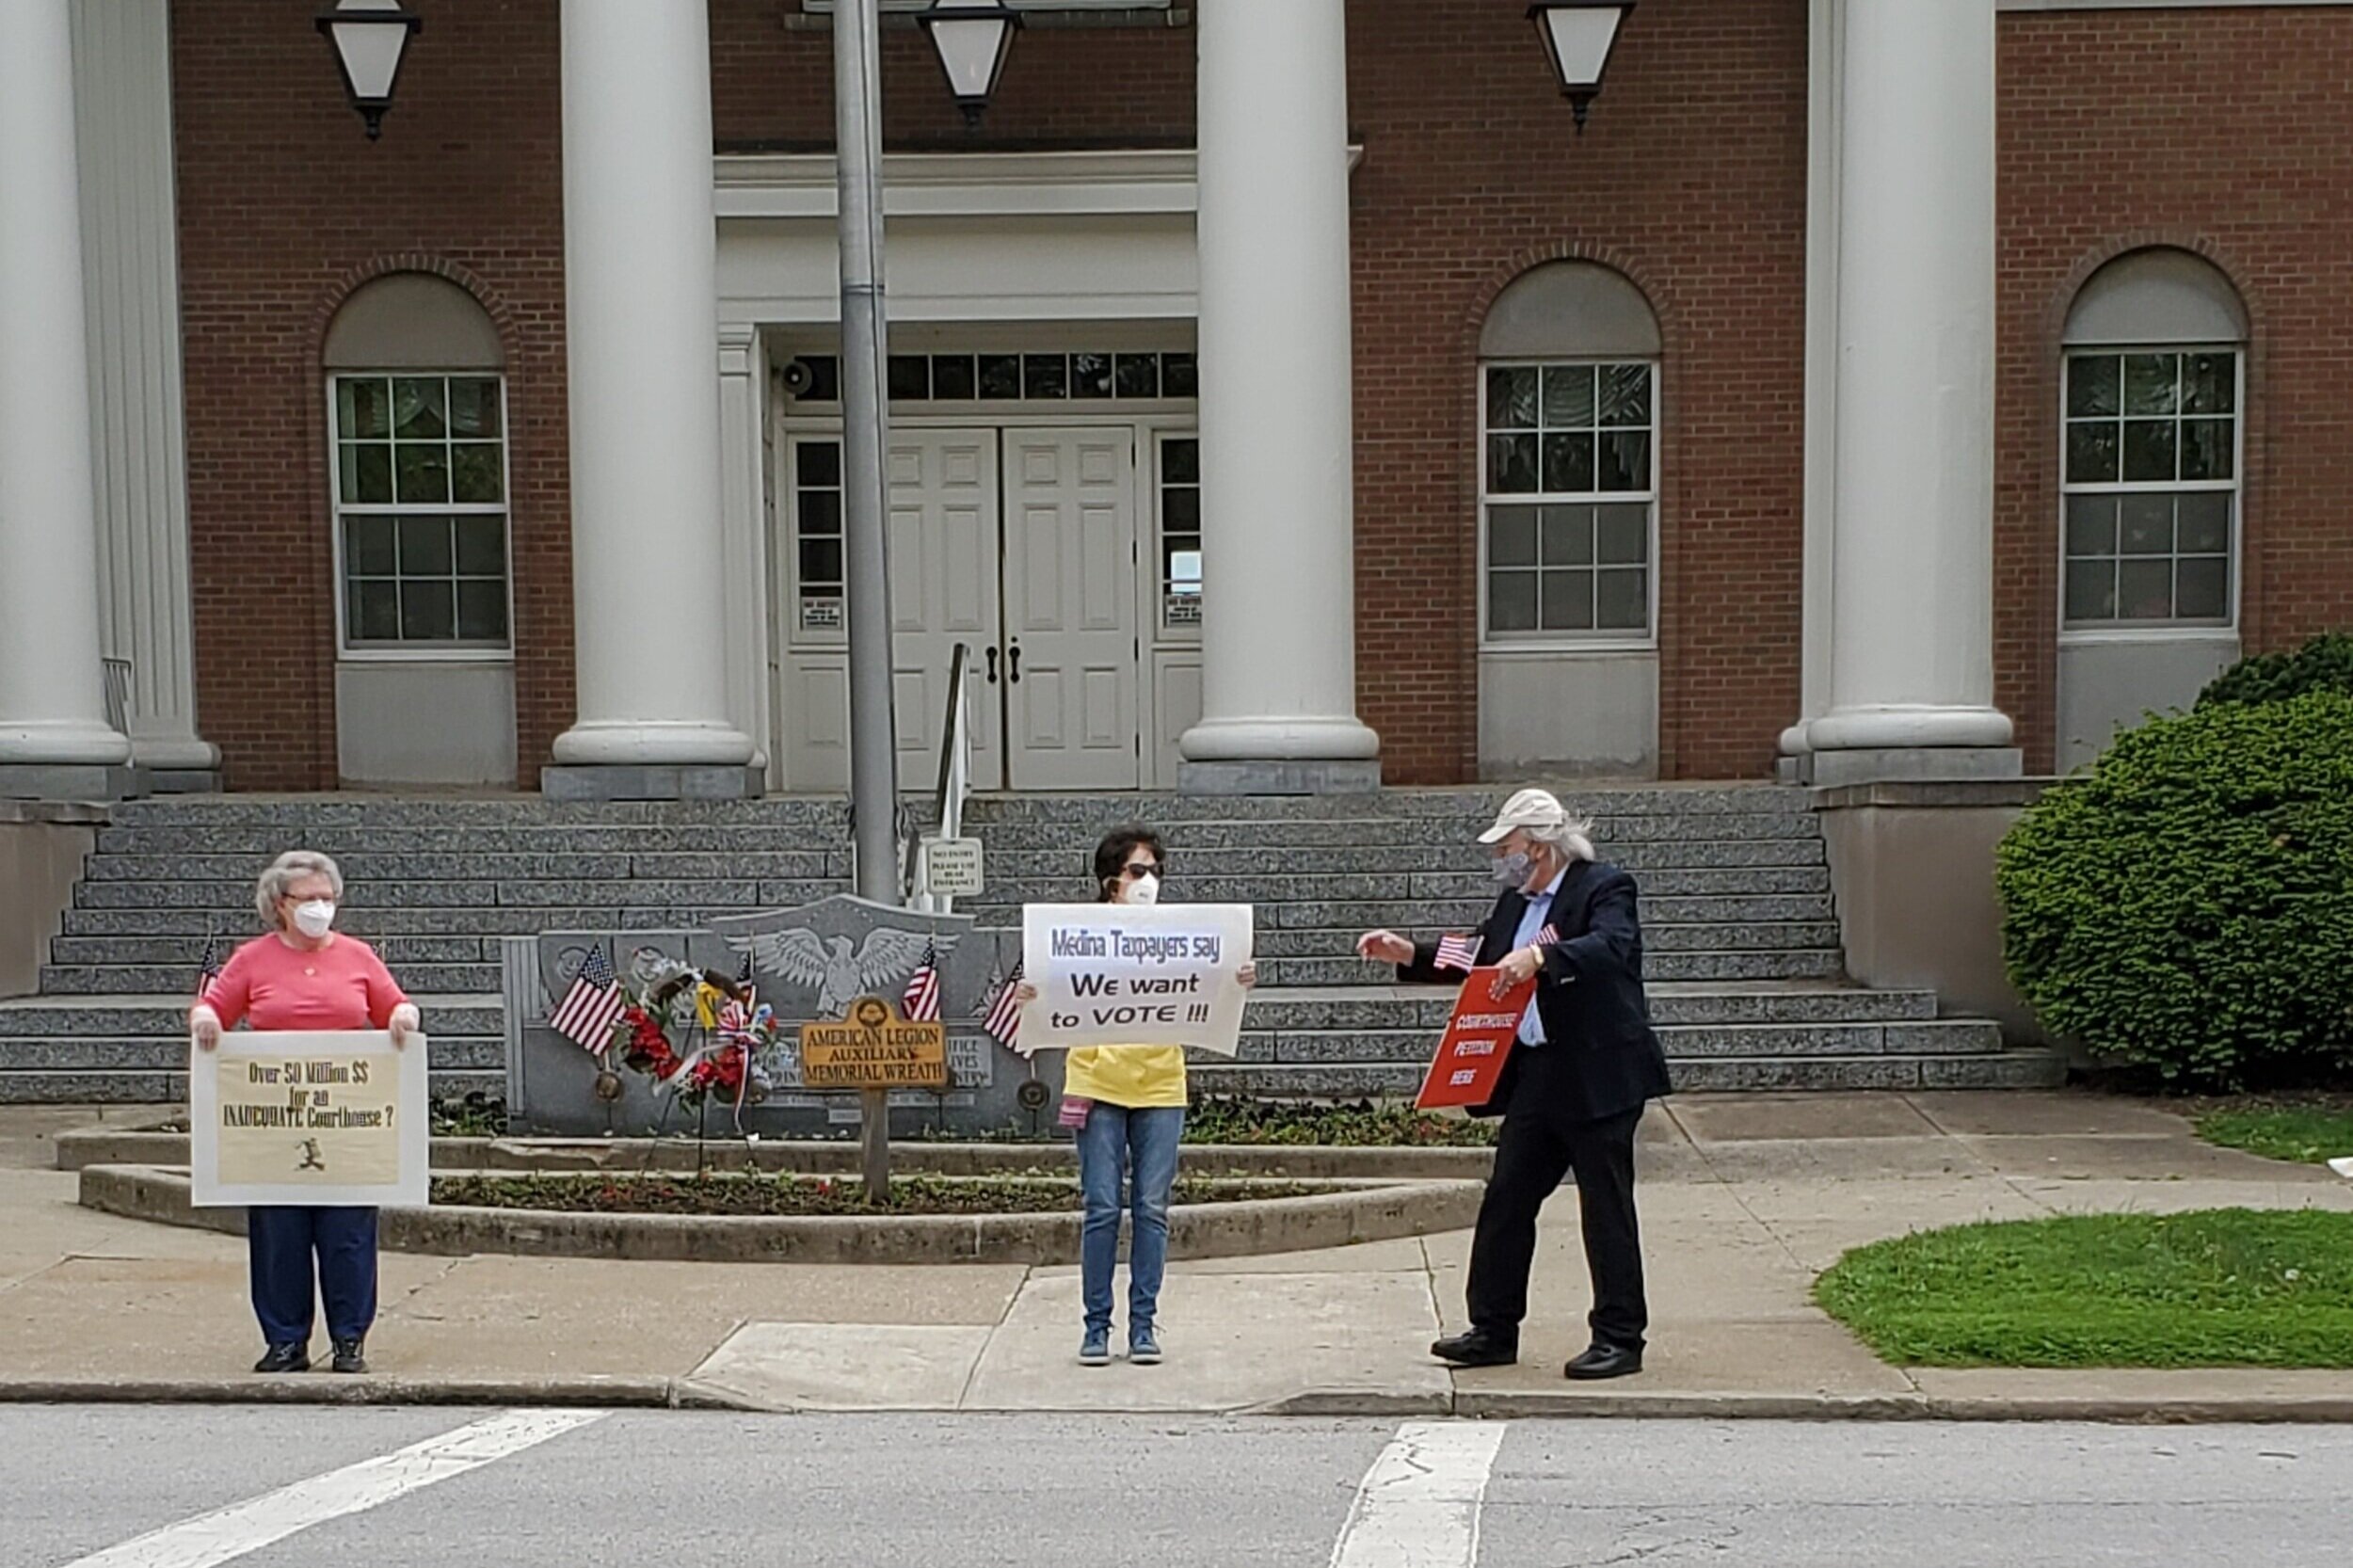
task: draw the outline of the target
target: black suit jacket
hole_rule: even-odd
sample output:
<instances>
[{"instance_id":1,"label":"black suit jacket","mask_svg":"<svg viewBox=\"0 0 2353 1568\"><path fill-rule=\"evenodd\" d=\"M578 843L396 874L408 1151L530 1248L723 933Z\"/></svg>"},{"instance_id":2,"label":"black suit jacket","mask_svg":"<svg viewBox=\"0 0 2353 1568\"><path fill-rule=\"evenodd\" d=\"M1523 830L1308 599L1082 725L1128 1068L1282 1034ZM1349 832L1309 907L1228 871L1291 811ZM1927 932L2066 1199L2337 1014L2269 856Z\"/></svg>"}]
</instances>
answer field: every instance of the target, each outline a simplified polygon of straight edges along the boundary
<instances>
[{"instance_id":1,"label":"black suit jacket","mask_svg":"<svg viewBox=\"0 0 2353 1568\"><path fill-rule=\"evenodd\" d=\"M1514 1045L1494 1100L1474 1113L1531 1115L1564 1123L1622 1115L1672 1090L1666 1062L1649 1019L1641 972L1641 942L1634 878L1612 865L1580 862L1570 866L1554 899L1548 919L1561 939L1544 950L1536 1002L1546 1043L1539 1047ZM1484 924L1477 962L1490 966L1511 952L1529 900L1516 889L1503 893ZM1435 968L1435 943L1417 943L1414 962L1398 968L1401 982L1459 983L1459 975Z\"/></svg>"}]
</instances>

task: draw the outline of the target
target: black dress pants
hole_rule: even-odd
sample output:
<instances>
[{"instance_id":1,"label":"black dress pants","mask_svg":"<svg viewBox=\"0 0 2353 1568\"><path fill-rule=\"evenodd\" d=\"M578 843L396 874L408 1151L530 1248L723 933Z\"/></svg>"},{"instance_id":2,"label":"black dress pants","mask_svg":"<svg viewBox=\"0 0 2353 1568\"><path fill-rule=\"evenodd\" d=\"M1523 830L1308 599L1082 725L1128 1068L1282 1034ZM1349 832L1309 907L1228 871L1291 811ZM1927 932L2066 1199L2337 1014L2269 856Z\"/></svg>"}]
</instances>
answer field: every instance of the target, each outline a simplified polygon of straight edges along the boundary
<instances>
[{"instance_id":1,"label":"black dress pants","mask_svg":"<svg viewBox=\"0 0 2353 1568\"><path fill-rule=\"evenodd\" d=\"M1634 1188L1634 1141L1642 1108L1620 1115L1590 1121L1568 1121L1508 1112L1500 1129L1496 1160L1478 1218L1467 1282L1467 1313L1472 1326L1513 1347L1524 1318L1540 1208L1571 1171L1576 1176L1593 1303L1588 1320L1594 1342L1639 1351L1644 1346L1647 1316Z\"/></svg>"}]
</instances>

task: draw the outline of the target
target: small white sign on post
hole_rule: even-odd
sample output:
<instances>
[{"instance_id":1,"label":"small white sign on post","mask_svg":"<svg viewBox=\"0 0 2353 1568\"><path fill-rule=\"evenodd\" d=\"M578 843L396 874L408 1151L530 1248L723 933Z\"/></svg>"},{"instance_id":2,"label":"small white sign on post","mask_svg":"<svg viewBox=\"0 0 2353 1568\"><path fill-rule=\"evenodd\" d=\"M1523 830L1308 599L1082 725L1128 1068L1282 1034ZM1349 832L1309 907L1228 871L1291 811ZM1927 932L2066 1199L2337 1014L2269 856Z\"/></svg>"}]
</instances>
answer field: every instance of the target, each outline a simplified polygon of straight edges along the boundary
<instances>
[{"instance_id":1,"label":"small white sign on post","mask_svg":"<svg viewBox=\"0 0 2353 1568\"><path fill-rule=\"evenodd\" d=\"M919 854L919 891L940 897L977 897L984 890L983 844L977 838L922 838Z\"/></svg>"},{"instance_id":2,"label":"small white sign on post","mask_svg":"<svg viewBox=\"0 0 2353 1568\"><path fill-rule=\"evenodd\" d=\"M386 1032L225 1032L212 1052L191 1048L189 1083L192 1203L197 1207L290 1206L420 1206L428 1202L430 1133L426 1082L426 1040L421 1032L397 1050Z\"/></svg>"},{"instance_id":3,"label":"small white sign on post","mask_svg":"<svg viewBox=\"0 0 2353 1568\"><path fill-rule=\"evenodd\" d=\"M1088 904L1028 904L1024 911L1024 977L1039 993L1023 1013L1019 1037L1024 1048L1061 1048L1107 1045L1180 1045L1235 1056L1247 996L1237 972L1253 955L1254 908L1247 904L1181 904L1144 906Z\"/></svg>"}]
</instances>

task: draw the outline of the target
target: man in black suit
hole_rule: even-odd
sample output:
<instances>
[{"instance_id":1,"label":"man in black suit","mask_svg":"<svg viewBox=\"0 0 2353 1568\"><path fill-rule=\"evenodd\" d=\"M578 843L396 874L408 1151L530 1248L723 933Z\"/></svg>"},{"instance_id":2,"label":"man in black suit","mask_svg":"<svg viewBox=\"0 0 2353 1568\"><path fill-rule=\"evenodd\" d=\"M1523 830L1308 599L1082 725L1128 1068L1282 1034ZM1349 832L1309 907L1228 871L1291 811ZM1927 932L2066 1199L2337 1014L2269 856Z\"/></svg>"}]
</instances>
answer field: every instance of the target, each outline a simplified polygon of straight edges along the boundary
<instances>
[{"instance_id":1,"label":"man in black suit","mask_svg":"<svg viewBox=\"0 0 2353 1568\"><path fill-rule=\"evenodd\" d=\"M1570 1172L1575 1173L1593 1292L1591 1345L1563 1368L1571 1380L1612 1378L1640 1371L1648 1321L1634 1190L1635 1132L1648 1101L1671 1089L1665 1060L1647 1016L1635 882L1625 872L1595 861L1588 824L1571 819L1554 795L1532 788L1513 794L1481 841L1491 846L1497 880L1506 886L1477 943L1477 964L1498 967L1512 984L1535 977L1538 985L1492 1102L1474 1113L1503 1116L1493 1169L1477 1224L1466 1290L1470 1330L1433 1344L1433 1354L1459 1368L1514 1363L1541 1207ZM1375 930L1359 938L1362 956L1397 965L1401 982L1459 982L1460 968L1440 968L1437 945Z\"/></svg>"}]
</instances>

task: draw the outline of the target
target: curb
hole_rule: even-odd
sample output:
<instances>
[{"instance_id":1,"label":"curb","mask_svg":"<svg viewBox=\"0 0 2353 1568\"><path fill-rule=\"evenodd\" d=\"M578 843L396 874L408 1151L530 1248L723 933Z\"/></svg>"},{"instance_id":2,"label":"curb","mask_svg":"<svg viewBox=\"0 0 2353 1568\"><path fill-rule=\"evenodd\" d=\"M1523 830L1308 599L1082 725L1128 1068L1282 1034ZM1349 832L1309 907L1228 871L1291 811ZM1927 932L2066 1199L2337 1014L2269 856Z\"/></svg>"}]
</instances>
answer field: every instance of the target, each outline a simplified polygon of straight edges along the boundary
<instances>
[{"instance_id":1,"label":"curb","mask_svg":"<svg viewBox=\"0 0 2353 1568\"><path fill-rule=\"evenodd\" d=\"M1740 1393L1581 1394L1458 1389L1450 1412L1457 1416L1505 1419L1636 1419L2119 1424L2142 1425L2245 1424L2343 1424L2353 1420L2353 1396L2120 1397L2066 1395L1978 1397Z\"/></svg>"},{"instance_id":2,"label":"curb","mask_svg":"<svg viewBox=\"0 0 2353 1568\"><path fill-rule=\"evenodd\" d=\"M734 1410L750 1409L723 1394L682 1379L599 1376L472 1380L372 1376L346 1378L307 1374L285 1377L234 1377L114 1380L99 1378L0 1378L0 1404L78 1404L541 1407L641 1408Z\"/></svg>"}]
</instances>

